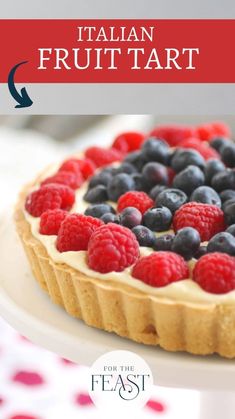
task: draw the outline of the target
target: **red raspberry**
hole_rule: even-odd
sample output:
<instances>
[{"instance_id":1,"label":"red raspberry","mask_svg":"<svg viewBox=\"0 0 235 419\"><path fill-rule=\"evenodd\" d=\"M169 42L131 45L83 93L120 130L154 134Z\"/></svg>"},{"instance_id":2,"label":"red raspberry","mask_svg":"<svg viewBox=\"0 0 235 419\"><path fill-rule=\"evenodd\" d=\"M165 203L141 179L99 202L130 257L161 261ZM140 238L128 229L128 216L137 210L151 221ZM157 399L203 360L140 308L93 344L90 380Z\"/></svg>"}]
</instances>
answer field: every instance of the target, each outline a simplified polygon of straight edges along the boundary
<instances>
[{"instance_id":1,"label":"red raspberry","mask_svg":"<svg viewBox=\"0 0 235 419\"><path fill-rule=\"evenodd\" d=\"M121 160L123 156L120 151L117 150L113 148L108 149L94 146L87 149L85 154L87 158L91 159L95 164L98 168L99 167L105 166L112 163L116 161L120 161Z\"/></svg>"},{"instance_id":2,"label":"red raspberry","mask_svg":"<svg viewBox=\"0 0 235 419\"><path fill-rule=\"evenodd\" d=\"M235 258L231 256L224 253L214 252L216 253L209 253L201 257L196 264L193 271L193 280L199 284L205 291L216 294L223 294L235 289Z\"/></svg>"},{"instance_id":3,"label":"red raspberry","mask_svg":"<svg viewBox=\"0 0 235 419\"><path fill-rule=\"evenodd\" d=\"M56 245L59 252L87 250L89 240L93 232L99 227L103 225L102 220L81 214L69 214L62 223L60 228L58 234Z\"/></svg>"},{"instance_id":4,"label":"red raspberry","mask_svg":"<svg viewBox=\"0 0 235 419\"><path fill-rule=\"evenodd\" d=\"M76 174L68 171L59 171L54 175L47 178L40 184L44 185L52 183L56 183L66 185L73 189L75 189L79 188L82 184L84 180L82 176L81 172L77 172Z\"/></svg>"},{"instance_id":5,"label":"red raspberry","mask_svg":"<svg viewBox=\"0 0 235 419\"><path fill-rule=\"evenodd\" d=\"M180 146L184 148L192 148L199 152L205 160L212 159L220 159L220 155L218 154L216 150L209 146L208 145L208 144L196 138L190 138L182 142Z\"/></svg>"},{"instance_id":6,"label":"red raspberry","mask_svg":"<svg viewBox=\"0 0 235 419\"><path fill-rule=\"evenodd\" d=\"M32 192L27 196L25 204L25 208L29 214L35 217L39 217L44 212L49 209L59 209L70 210L75 200L75 195L73 190L69 187L65 185L57 184L49 184L41 186L38 190Z\"/></svg>"},{"instance_id":7,"label":"red raspberry","mask_svg":"<svg viewBox=\"0 0 235 419\"><path fill-rule=\"evenodd\" d=\"M220 232L225 230L225 225L224 214L222 210L216 206L212 205L194 202L190 202L181 206L175 213L173 220L173 227L175 232L185 227L192 227L196 229L199 233L201 237L201 241L208 241L216 234Z\"/></svg>"},{"instance_id":8,"label":"red raspberry","mask_svg":"<svg viewBox=\"0 0 235 419\"><path fill-rule=\"evenodd\" d=\"M131 192L127 192L121 196L118 200L118 211L120 212L126 208L129 207L134 207L136 208L143 214L150 208L154 206L154 202L145 192L133 191L129 191Z\"/></svg>"},{"instance_id":9,"label":"red raspberry","mask_svg":"<svg viewBox=\"0 0 235 419\"><path fill-rule=\"evenodd\" d=\"M118 272L122 271L129 266L135 263L139 256L139 247L138 242L134 234L127 228L113 223L109 223L99 228L92 234L88 246L88 264L91 269L101 273L106 273L114 271Z\"/></svg>"},{"instance_id":10,"label":"red raspberry","mask_svg":"<svg viewBox=\"0 0 235 419\"><path fill-rule=\"evenodd\" d=\"M185 125L161 125L163 126L158 126L154 129L151 131L150 136L152 136L164 139L169 145L173 147L178 145L184 140L197 134L194 128L190 126Z\"/></svg>"},{"instance_id":11,"label":"red raspberry","mask_svg":"<svg viewBox=\"0 0 235 419\"><path fill-rule=\"evenodd\" d=\"M96 167L93 161L89 159L80 159L72 158L67 160L63 163L59 169L59 172L62 171L77 173L81 173L83 177L85 180L94 174Z\"/></svg>"},{"instance_id":12,"label":"red raspberry","mask_svg":"<svg viewBox=\"0 0 235 419\"><path fill-rule=\"evenodd\" d=\"M40 218L40 228L39 230L40 234L45 235L57 235L62 222L66 217L69 214L65 211L60 209L56 209L52 210L48 210L43 213Z\"/></svg>"},{"instance_id":13,"label":"red raspberry","mask_svg":"<svg viewBox=\"0 0 235 419\"><path fill-rule=\"evenodd\" d=\"M189 278L189 270L188 266L183 257L175 253L167 251L160 251L158 252L154 252L147 256L140 259L136 264L133 269L132 274L133 277L141 280L147 284L151 286L157 287L161 287L180 280L184 279Z\"/></svg>"},{"instance_id":14,"label":"red raspberry","mask_svg":"<svg viewBox=\"0 0 235 419\"><path fill-rule=\"evenodd\" d=\"M124 132L117 136L114 140L112 147L120 151L120 152L125 154L136 150L140 149L141 146L144 140L144 136L142 133L138 132Z\"/></svg>"},{"instance_id":15,"label":"red raspberry","mask_svg":"<svg viewBox=\"0 0 235 419\"><path fill-rule=\"evenodd\" d=\"M211 122L213 123L199 125L197 128L197 135L201 140L206 141L210 141L213 137L220 136L230 137L231 133L231 132L229 128L225 123L219 122Z\"/></svg>"}]
</instances>

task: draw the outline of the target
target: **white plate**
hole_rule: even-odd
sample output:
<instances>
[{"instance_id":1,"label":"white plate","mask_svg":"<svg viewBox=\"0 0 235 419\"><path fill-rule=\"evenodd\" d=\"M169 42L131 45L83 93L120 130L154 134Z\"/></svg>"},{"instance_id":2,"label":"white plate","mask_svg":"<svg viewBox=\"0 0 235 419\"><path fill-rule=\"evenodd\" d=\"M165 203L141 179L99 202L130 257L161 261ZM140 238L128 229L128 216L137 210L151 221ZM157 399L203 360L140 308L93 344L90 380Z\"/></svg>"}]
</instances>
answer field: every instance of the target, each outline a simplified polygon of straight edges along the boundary
<instances>
[{"instance_id":1,"label":"white plate","mask_svg":"<svg viewBox=\"0 0 235 419\"><path fill-rule=\"evenodd\" d=\"M200 357L182 353L170 353L158 348L135 343L112 334L86 326L82 321L72 318L62 309L54 305L46 294L41 290L31 274L25 255L14 230L13 222L10 217L6 216L4 222L4 228L0 227L0 249L1 261L0 284L0 312L3 318L21 333L37 344L76 362L90 365L97 357L106 352L117 349L129 350L135 352L144 358L150 366L154 375L155 383L159 385L195 388L220 389L235 389L235 360L228 360L215 356Z\"/></svg>"}]
</instances>

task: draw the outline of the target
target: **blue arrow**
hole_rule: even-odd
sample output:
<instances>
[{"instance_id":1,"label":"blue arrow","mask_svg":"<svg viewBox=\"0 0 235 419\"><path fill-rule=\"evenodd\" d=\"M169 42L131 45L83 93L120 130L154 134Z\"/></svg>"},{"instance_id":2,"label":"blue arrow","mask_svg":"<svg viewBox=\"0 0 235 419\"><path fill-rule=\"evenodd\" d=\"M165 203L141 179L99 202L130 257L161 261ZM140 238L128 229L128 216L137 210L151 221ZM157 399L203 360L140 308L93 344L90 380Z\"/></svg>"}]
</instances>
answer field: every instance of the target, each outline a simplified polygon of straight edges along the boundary
<instances>
[{"instance_id":1,"label":"blue arrow","mask_svg":"<svg viewBox=\"0 0 235 419\"><path fill-rule=\"evenodd\" d=\"M8 87L10 92L12 96L18 103L15 107L15 108L19 108L30 107L33 103L33 102L28 95L28 94L25 87L24 86L21 90L21 96L20 94L17 90L15 86L14 80L14 76L17 69L20 65L28 63L26 62L28 61L23 61L14 66L11 70L8 77Z\"/></svg>"}]
</instances>

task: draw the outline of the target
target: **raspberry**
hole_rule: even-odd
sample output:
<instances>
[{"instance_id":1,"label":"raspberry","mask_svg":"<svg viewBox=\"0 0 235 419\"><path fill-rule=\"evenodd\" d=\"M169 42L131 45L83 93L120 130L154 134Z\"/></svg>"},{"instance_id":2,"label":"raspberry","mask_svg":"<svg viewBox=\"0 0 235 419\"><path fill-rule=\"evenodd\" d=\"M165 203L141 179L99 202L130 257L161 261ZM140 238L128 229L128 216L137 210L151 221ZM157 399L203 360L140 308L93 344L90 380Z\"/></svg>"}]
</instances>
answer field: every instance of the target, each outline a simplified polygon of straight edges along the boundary
<instances>
[{"instance_id":1,"label":"raspberry","mask_svg":"<svg viewBox=\"0 0 235 419\"><path fill-rule=\"evenodd\" d=\"M210 141L213 137L220 136L230 137L231 133L229 127L225 124L221 122L211 122L213 123L199 125L197 128L197 135L201 140L206 141Z\"/></svg>"},{"instance_id":2,"label":"raspberry","mask_svg":"<svg viewBox=\"0 0 235 419\"><path fill-rule=\"evenodd\" d=\"M81 172L74 173L66 171L59 171L54 175L47 178L40 184L44 185L52 183L56 183L66 185L73 189L75 189L79 188L82 184L84 180L81 174Z\"/></svg>"},{"instance_id":3,"label":"raspberry","mask_svg":"<svg viewBox=\"0 0 235 419\"><path fill-rule=\"evenodd\" d=\"M235 289L235 258L224 253L215 252L207 254L201 257L196 264L193 271L193 280L199 284L205 291L216 294L221 294L226 293Z\"/></svg>"},{"instance_id":4,"label":"raspberry","mask_svg":"<svg viewBox=\"0 0 235 419\"><path fill-rule=\"evenodd\" d=\"M144 192L135 191L131 191L123 194L118 200L118 211L120 212L126 208L129 207L134 207L136 208L143 214L150 208L154 206L154 201Z\"/></svg>"},{"instance_id":5,"label":"raspberry","mask_svg":"<svg viewBox=\"0 0 235 419\"><path fill-rule=\"evenodd\" d=\"M91 236L88 246L88 264L90 268L101 273L107 273L113 271L119 272L122 271L129 266L135 263L139 256L139 247L138 242L134 234L127 228L113 223L109 223L97 229Z\"/></svg>"},{"instance_id":6,"label":"raspberry","mask_svg":"<svg viewBox=\"0 0 235 419\"><path fill-rule=\"evenodd\" d=\"M96 167L93 161L89 159L80 159L72 158L67 160L63 163L59 169L59 172L62 171L77 173L81 173L83 177L85 180L94 174Z\"/></svg>"},{"instance_id":7,"label":"raspberry","mask_svg":"<svg viewBox=\"0 0 235 419\"><path fill-rule=\"evenodd\" d=\"M194 128L189 126L179 125L162 125L164 126L159 126L152 130L150 134L150 136L154 136L155 137L164 139L169 145L173 147L178 145L184 140L197 134Z\"/></svg>"},{"instance_id":8,"label":"raspberry","mask_svg":"<svg viewBox=\"0 0 235 419\"><path fill-rule=\"evenodd\" d=\"M121 160L123 156L121 152L113 148L108 149L94 146L87 149L85 154L87 158L91 159L96 165L97 167L101 167L112 163L116 161L120 161Z\"/></svg>"},{"instance_id":9,"label":"raspberry","mask_svg":"<svg viewBox=\"0 0 235 419\"><path fill-rule=\"evenodd\" d=\"M215 149L214 149L207 144L196 138L189 138L181 143L180 146L184 148L192 148L199 152L205 160L212 159L220 159L220 156Z\"/></svg>"},{"instance_id":10,"label":"raspberry","mask_svg":"<svg viewBox=\"0 0 235 419\"><path fill-rule=\"evenodd\" d=\"M216 234L220 232L225 230L225 226L224 213L218 206L194 202L190 202L185 204L177 210L174 216L173 221L173 227L176 232L182 228L187 227L192 227L196 229L199 233L202 241L208 241Z\"/></svg>"},{"instance_id":11,"label":"raspberry","mask_svg":"<svg viewBox=\"0 0 235 419\"><path fill-rule=\"evenodd\" d=\"M120 152L125 154L136 150L140 149L141 146L144 140L144 136L142 133L138 132L124 132L117 136L114 140L112 147L120 151Z\"/></svg>"},{"instance_id":12,"label":"raspberry","mask_svg":"<svg viewBox=\"0 0 235 419\"><path fill-rule=\"evenodd\" d=\"M60 209L55 209L53 210L48 210L44 212L41 216L40 221L40 228L39 230L40 234L45 235L57 235L62 222L66 217L69 214L65 211Z\"/></svg>"},{"instance_id":13,"label":"raspberry","mask_svg":"<svg viewBox=\"0 0 235 419\"><path fill-rule=\"evenodd\" d=\"M180 280L184 279L189 278L189 269L187 264L184 260L183 257L175 253L168 251L158 251L140 259L134 267L132 272L132 276L142 281L151 286L157 287L161 287Z\"/></svg>"},{"instance_id":14,"label":"raspberry","mask_svg":"<svg viewBox=\"0 0 235 419\"><path fill-rule=\"evenodd\" d=\"M69 214L62 223L60 228L58 234L56 245L59 252L87 250L89 240L93 232L99 227L103 225L103 222L99 219L88 216L81 214Z\"/></svg>"},{"instance_id":15,"label":"raspberry","mask_svg":"<svg viewBox=\"0 0 235 419\"><path fill-rule=\"evenodd\" d=\"M57 184L49 184L41 186L38 190L32 192L27 196L25 204L25 208L29 214L35 217L39 217L44 212L49 209L59 209L70 210L75 200L75 195L73 190L69 187L65 185Z\"/></svg>"}]
</instances>

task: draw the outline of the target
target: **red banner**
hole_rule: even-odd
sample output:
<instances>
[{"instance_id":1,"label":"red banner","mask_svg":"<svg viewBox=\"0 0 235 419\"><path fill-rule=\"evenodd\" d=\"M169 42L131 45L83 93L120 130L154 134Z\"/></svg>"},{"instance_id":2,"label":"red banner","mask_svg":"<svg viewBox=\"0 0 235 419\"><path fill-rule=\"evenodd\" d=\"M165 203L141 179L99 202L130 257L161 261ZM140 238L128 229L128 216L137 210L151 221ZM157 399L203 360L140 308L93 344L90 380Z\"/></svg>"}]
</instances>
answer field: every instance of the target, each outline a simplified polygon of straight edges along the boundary
<instances>
[{"instance_id":1,"label":"red banner","mask_svg":"<svg viewBox=\"0 0 235 419\"><path fill-rule=\"evenodd\" d=\"M26 62L15 69L14 74L14 82L47 83L221 83L235 83L235 62L233 48L233 41L235 37L235 20L127 20L0 20L0 44L1 52L0 75L0 82L6 83L11 70L19 63Z\"/></svg>"}]
</instances>

